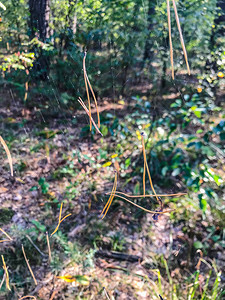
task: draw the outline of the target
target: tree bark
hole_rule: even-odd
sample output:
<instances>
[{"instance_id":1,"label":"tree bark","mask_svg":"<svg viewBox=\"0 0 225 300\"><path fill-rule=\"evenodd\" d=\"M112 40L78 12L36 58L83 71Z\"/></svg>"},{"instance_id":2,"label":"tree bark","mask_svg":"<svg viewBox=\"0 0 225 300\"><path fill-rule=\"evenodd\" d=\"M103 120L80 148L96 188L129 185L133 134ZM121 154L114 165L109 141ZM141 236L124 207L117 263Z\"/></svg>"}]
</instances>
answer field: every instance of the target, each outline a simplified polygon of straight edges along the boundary
<instances>
[{"instance_id":1,"label":"tree bark","mask_svg":"<svg viewBox=\"0 0 225 300\"><path fill-rule=\"evenodd\" d=\"M143 59L145 62L148 58L148 60L152 60L153 56L153 49L152 51L153 46L153 42L150 37L150 34L154 27L153 18L155 14L155 10L156 2L155 0L149 0L148 13L148 19L147 17L148 23L148 35L145 44L144 55Z\"/></svg>"},{"instance_id":2,"label":"tree bark","mask_svg":"<svg viewBox=\"0 0 225 300\"><path fill-rule=\"evenodd\" d=\"M50 5L49 0L29 0L29 4L30 18L29 22L30 34L31 39L36 38L41 42L46 43L47 38L49 38L49 23L50 9ZM37 47L34 47L34 51L36 56L36 58L33 69L36 80L37 79L46 80L49 73L49 58L43 50Z\"/></svg>"}]
</instances>

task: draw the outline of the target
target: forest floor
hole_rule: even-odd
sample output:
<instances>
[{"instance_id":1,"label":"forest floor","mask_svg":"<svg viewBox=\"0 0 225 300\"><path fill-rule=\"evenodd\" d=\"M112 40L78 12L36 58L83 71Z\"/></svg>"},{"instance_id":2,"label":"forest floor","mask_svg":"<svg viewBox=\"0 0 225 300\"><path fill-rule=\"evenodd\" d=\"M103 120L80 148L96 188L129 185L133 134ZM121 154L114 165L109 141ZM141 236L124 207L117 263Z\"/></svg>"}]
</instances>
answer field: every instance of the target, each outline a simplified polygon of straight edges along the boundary
<instances>
[{"instance_id":1,"label":"forest floor","mask_svg":"<svg viewBox=\"0 0 225 300\"><path fill-rule=\"evenodd\" d=\"M4 256L9 274L11 291L7 290L3 283L0 295L0 299L15 299L30 294L40 299L160 299L159 294L164 299L169 299L173 289L184 287L179 291L181 299L189 295L201 253L206 262L201 264L202 283L198 286L200 290L208 278L203 276L210 271L215 260L218 269L225 270L224 247L215 248L207 230L215 222L209 217L205 220L201 216L201 211L190 206L191 219L185 219L184 214L183 202L170 202L166 200L166 206L177 210L177 214L161 215L156 222L152 216L116 198L106 217L102 220L99 216L108 198L106 194L112 190L114 176L113 161L117 151L117 144L124 143L124 136L118 141L106 132L103 138L88 133L88 120L83 112L70 109L57 109L56 113L46 110L25 108L21 102L8 91L4 96L0 109L1 121L0 135L5 138L11 152L14 168L14 178L10 174L5 153L1 149L0 170L0 227L12 236L12 241L0 244L1 252ZM139 192L142 175L132 171L132 160L142 154L141 146L134 150L130 144L120 156L123 165L118 185L118 190L131 194ZM134 111L131 101L127 107L122 100L110 105L106 98L100 109L103 120L108 116L115 120L115 114L119 121L124 121L124 115ZM208 239L212 247L205 258L203 253L197 252L193 245L199 233L203 238ZM62 217L72 214L62 222L57 233L50 238L51 252L52 259L50 264L46 236L46 231L50 235L58 225L59 208L63 201ZM158 192L166 193L187 191L179 182L174 182L174 187L161 189L159 184L154 182ZM27 268L21 249L23 245L37 281L36 286ZM139 202L145 207L149 207L149 203L143 199ZM224 285L225 278L223 273L220 279ZM130 157L131 162L126 168L126 162ZM75 276L71 280L65 277L67 275ZM216 272L212 276L212 283L216 277Z\"/></svg>"}]
</instances>

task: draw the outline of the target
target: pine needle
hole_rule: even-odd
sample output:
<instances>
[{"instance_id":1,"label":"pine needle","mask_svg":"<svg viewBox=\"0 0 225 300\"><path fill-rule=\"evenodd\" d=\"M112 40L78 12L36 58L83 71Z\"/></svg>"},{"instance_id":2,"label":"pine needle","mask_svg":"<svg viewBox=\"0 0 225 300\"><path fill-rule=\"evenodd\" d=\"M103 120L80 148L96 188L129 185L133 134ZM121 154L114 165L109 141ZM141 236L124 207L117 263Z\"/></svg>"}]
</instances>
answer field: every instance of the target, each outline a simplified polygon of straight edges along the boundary
<instances>
[{"instance_id":1,"label":"pine needle","mask_svg":"<svg viewBox=\"0 0 225 300\"><path fill-rule=\"evenodd\" d=\"M12 158L9 150L7 145L2 137L0 135L0 141L7 155L8 160L10 167L11 172L11 176L13 176L13 169Z\"/></svg>"},{"instance_id":2,"label":"pine needle","mask_svg":"<svg viewBox=\"0 0 225 300\"><path fill-rule=\"evenodd\" d=\"M144 158L144 163L145 163L148 175L151 188L156 198L160 205L161 205L161 203L155 191L152 181L149 169L147 162L145 148L144 137L142 133L141 137L142 141L143 154Z\"/></svg>"},{"instance_id":3,"label":"pine needle","mask_svg":"<svg viewBox=\"0 0 225 300\"><path fill-rule=\"evenodd\" d=\"M71 214L66 215L63 219L61 219L62 209L63 203L61 203L59 217L58 225L57 226L53 233L52 232L51 236L55 234L58 230L59 226L60 226L61 222L71 215Z\"/></svg>"},{"instance_id":4,"label":"pine needle","mask_svg":"<svg viewBox=\"0 0 225 300\"><path fill-rule=\"evenodd\" d=\"M27 259L25 251L23 245L22 246L22 251L27 265L30 272L35 283L36 286L37 284L37 282L33 272L29 263L28 259Z\"/></svg>"},{"instance_id":5,"label":"pine needle","mask_svg":"<svg viewBox=\"0 0 225 300\"><path fill-rule=\"evenodd\" d=\"M9 240L12 241L12 238L1 228L0 227L0 231L2 231L2 233L6 235Z\"/></svg>"},{"instance_id":6,"label":"pine needle","mask_svg":"<svg viewBox=\"0 0 225 300\"><path fill-rule=\"evenodd\" d=\"M78 101L81 105L87 114L89 116L90 116L89 113L89 111L81 98L80 96L78 100ZM103 136L103 135L96 124L92 117L91 116L91 120L93 125L98 133L102 136Z\"/></svg>"},{"instance_id":7,"label":"pine needle","mask_svg":"<svg viewBox=\"0 0 225 300\"><path fill-rule=\"evenodd\" d=\"M92 129L91 110L90 97L87 83L86 68L85 62L86 58L86 52L84 53L83 64L84 77L85 85L86 92L87 94L88 104L89 110L88 108L90 123L90 132Z\"/></svg>"},{"instance_id":8,"label":"pine needle","mask_svg":"<svg viewBox=\"0 0 225 300\"><path fill-rule=\"evenodd\" d=\"M145 208L135 203L130 200L127 199L127 198L117 195L114 196L122 199L139 208L149 213L154 214L163 214L168 213L173 211L175 210L160 211L152 211Z\"/></svg>"},{"instance_id":9,"label":"pine needle","mask_svg":"<svg viewBox=\"0 0 225 300\"><path fill-rule=\"evenodd\" d=\"M171 28L171 24L170 9L170 0L167 0L167 7L168 23L168 28L169 36L170 52L171 65L172 71L172 78L174 81L174 69L173 54L173 46L172 41Z\"/></svg>"},{"instance_id":10,"label":"pine needle","mask_svg":"<svg viewBox=\"0 0 225 300\"><path fill-rule=\"evenodd\" d=\"M130 198L141 198L154 197L158 196L159 197L169 197L178 196L176 197L182 196L188 194L186 193L182 193L166 194L160 194L154 195L156 194L144 195L131 195L116 191L115 194L120 194ZM108 194L110 193L105 193Z\"/></svg>"},{"instance_id":11,"label":"pine needle","mask_svg":"<svg viewBox=\"0 0 225 300\"><path fill-rule=\"evenodd\" d=\"M175 14L178 30L180 35L180 39L183 50L183 52L185 59L188 73L190 76L190 70L188 60L187 54L184 41L181 28L178 14L176 5L176 1L174 0L172 0Z\"/></svg>"},{"instance_id":12,"label":"pine needle","mask_svg":"<svg viewBox=\"0 0 225 300\"><path fill-rule=\"evenodd\" d=\"M6 280L6 286L8 290L12 290L10 289L9 280L9 276L7 268L5 262L4 257L5 256L1 255L3 264L3 268L5 272Z\"/></svg>"},{"instance_id":13,"label":"pine needle","mask_svg":"<svg viewBox=\"0 0 225 300\"><path fill-rule=\"evenodd\" d=\"M100 117L98 107L97 101L93 90L87 74L86 69L85 67L85 71L87 82L91 91L92 95L94 99L96 109L98 121L98 126L100 129Z\"/></svg>"},{"instance_id":14,"label":"pine needle","mask_svg":"<svg viewBox=\"0 0 225 300\"><path fill-rule=\"evenodd\" d=\"M51 263L51 250L50 243L49 239L48 232L46 232L46 237L48 249L49 259L49 263Z\"/></svg>"},{"instance_id":15,"label":"pine needle","mask_svg":"<svg viewBox=\"0 0 225 300\"><path fill-rule=\"evenodd\" d=\"M33 298L31 299L37 300L37 298L36 297L31 295L26 295L28 296L24 296L18 299L21 300L28 298Z\"/></svg>"},{"instance_id":16,"label":"pine needle","mask_svg":"<svg viewBox=\"0 0 225 300\"><path fill-rule=\"evenodd\" d=\"M111 205L114 198L117 186L117 173L116 171L115 176L114 183L112 191L110 196L106 204L101 213L100 217L101 217L101 215L103 220L106 215L109 209L109 208Z\"/></svg>"}]
</instances>

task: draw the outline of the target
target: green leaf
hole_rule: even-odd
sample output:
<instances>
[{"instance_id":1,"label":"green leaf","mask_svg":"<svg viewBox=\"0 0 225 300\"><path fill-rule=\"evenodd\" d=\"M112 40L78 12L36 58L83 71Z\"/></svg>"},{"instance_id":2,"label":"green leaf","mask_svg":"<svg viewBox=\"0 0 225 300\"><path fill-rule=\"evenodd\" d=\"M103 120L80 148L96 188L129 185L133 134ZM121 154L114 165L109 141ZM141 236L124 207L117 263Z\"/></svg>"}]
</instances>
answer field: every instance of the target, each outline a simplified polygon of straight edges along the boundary
<instances>
[{"instance_id":1,"label":"green leaf","mask_svg":"<svg viewBox=\"0 0 225 300\"><path fill-rule=\"evenodd\" d=\"M195 241L193 245L196 249L202 249L204 247L202 243L199 241Z\"/></svg>"}]
</instances>

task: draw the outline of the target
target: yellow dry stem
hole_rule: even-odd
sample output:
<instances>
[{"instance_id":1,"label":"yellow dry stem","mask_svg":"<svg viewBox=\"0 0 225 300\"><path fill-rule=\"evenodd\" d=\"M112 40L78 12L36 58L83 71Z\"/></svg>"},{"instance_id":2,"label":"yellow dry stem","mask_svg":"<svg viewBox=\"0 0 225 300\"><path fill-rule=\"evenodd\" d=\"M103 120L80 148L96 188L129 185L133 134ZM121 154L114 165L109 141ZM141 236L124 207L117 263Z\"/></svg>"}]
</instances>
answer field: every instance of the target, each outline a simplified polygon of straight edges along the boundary
<instances>
[{"instance_id":1,"label":"yellow dry stem","mask_svg":"<svg viewBox=\"0 0 225 300\"><path fill-rule=\"evenodd\" d=\"M26 295L28 296L24 296L18 299L21 300L28 298L31 298L35 300L36 300L36 297L31 295Z\"/></svg>"},{"instance_id":2,"label":"yellow dry stem","mask_svg":"<svg viewBox=\"0 0 225 300\"><path fill-rule=\"evenodd\" d=\"M183 193L167 194L160 194L154 195L156 194L144 195L130 195L120 192L116 191L115 194L119 194L123 195L127 197L134 198L141 198L154 197L158 196L159 197L166 197L179 196L177 197L185 195L188 193ZM107 194L109 194L108 192Z\"/></svg>"},{"instance_id":3,"label":"yellow dry stem","mask_svg":"<svg viewBox=\"0 0 225 300\"><path fill-rule=\"evenodd\" d=\"M188 73L190 76L190 70L188 60L186 49L183 37L181 28L178 14L176 5L176 1L174 0L172 0L173 4L174 11L178 29L180 35L180 39L183 51L183 52L185 59L186 64Z\"/></svg>"},{"instance_id":4,"label":"yellow dry stem","mask_svg":"<svg viewBox=\"0 0 225 300\"><path fill-rule=\"evenodd\" d=\"M146 167L149 179L150 185L155 196L160 205L161 205L161 203L157 195L153 186L153 185L149 169L147 162L145 149L144 138L142 134L141 138L142 140L142 144L143 152L144 162ZM144 177L143 180L144 182Z\"/></svg>"},{"instance_id":5,"label":"yellow dry stem","mask_svg":"<svg viewBox=\"0 0 225 300\"><path fill-rule=\"evenodd\" d=\"M30 272L35 283L36 286L37 284L37 282L33 272L29 263L28 259L27 259L25 251L23 245L22 246L22 251L27 265Z\"/></svg>"},{"instance_id":6,"label":"yellow dry stem","mask_svg":"<svg viewBox=\"0 0 225 300\"><path fill-rule=\"evenodd\" d=\"M80 96L78 100L78 101L81 105L89 117L89 111L81 98ZM102 136L103 136L96 124L92 117L91 116L91 120L93 124L93 125L98 133Z\"/></svg>"},{"instance_id":7,"label":"yellow dry stem","mask_svg":"<svg viewBox=\"0 0 225 300\"><path fill-rule=\"evenodd\" d=\"M117 184L117 171L115 174L115 178L113 188L110 196L105 206L102 211L100 217L101 215L103 220L106 215L109 209L109 207L110 207L115 195Z\"/></svg>"},{"instance_id":8,"label":"yellow dry stem","mask_svg":"<svg viewBox=\"0 0 225 300\"><path fill-rule=\"evenodd\" d=\"M0 232L1 230L3 234L4 233L11 242L12 238L1 228L0 227ZM4 239L4 241L5 241L5 240Z\"/></svg>"},{"instance_id":9,"label":"yellow dry stem","mask_svg":"<svg viewBox=\"0 0 225 300\"><path fill-rule=\"evenodd\" d=\"M168 213L173 211L175 210L169 210L161 212L153 211L147 209L135 203L130 200L127 199L127 198L117 195L115 195L115 196L124 200L141 209L149 213L154 214L163 214Z\"/></svg>"},{"instance_id":10,"label":"yellow dry stem","mask_svg":"<svg viewBox=\"0 0 225 300\"><path fill-rule=\"evenodd\" d=\"M173 46L172 41L171 28L171 24L170 9L170 0L167 0L167 7L168 23L168 28L169 36L170 52L171 65L172 71L172 78L174 81L174 69L173 54Z\"/></svg>"},{"instance_id":11,"label":"yellow dry stem","mask_svg":"<svg viewBox=\"0 0 225 300\"><path fill-rule=\"evenodd\" d=\"M11 176L13 176L13 169L12 158L9 150L7 145L2 137L0 135L0 141L3 147L4 148L7 155L8 160L10 167L11 172Z\"/></svg>"},{"instance_id":12,"label":"yellow dry stem","mask_svg":"<svg viewBox=\"0 0 225 300\"><path fill-rule=\"evenodd\" d=\"M87 95L89 111L90 127L90 132L92 128L91 115L91 110L90 97L87 83L86 72L86 67L85 63L86 57L86 51L84 54L83 63L84 79L85 83L85 87Z\"/></svg>"},{"instance_id":13,"label":"yellow dry stem","mask_svg":"<svg viewBox=\"0 0 225 300\"><path fill-rule=\"evenodd\" d=\"M63 203L61 203L59 217L58 225L57 226L53 233L52 232L51 236L55 234L58 230L59 226L60 226L61 222L71 215L71 213L67 215L62 219L61 220L62 209Z\"/></svg>"},{"instance_id":14,"label":"yellow dry stem","mask_svg":"<svg viewBox=\"0 0 225 300\"><path fill-rule=\"evenodd\" d=\"M48 232L46 232L46 237L48 249L49 259L49 263L51 263L51 250L50 243L49 239Z\"/></svg>"},{"instance_id":15,"label":"yellow dry stem","mask_svg":"<svg viewBox=\"0 0 225 300\"><path fill-rule=\"evenodd\" d=\"M5 262L4 257L5 256L1 255L3 264L3 268L6 276L6 286L8 290L11 290L9 284L9 276L7 268Z\"/></svg>"},{"instance_id":16,"label":"yellow dry stem","mask_svg":"<svg viewBox=\"0 0 225 300\"><path fill-rule=\"evenodd\" d=\"M100 129L100 117L98 107L97 101L93 90L87 74L86 69L85 70L86 78L90 89L92 93L94 100L97 114L98 122L98 126Z\"/></svg>"}]
</instances>

